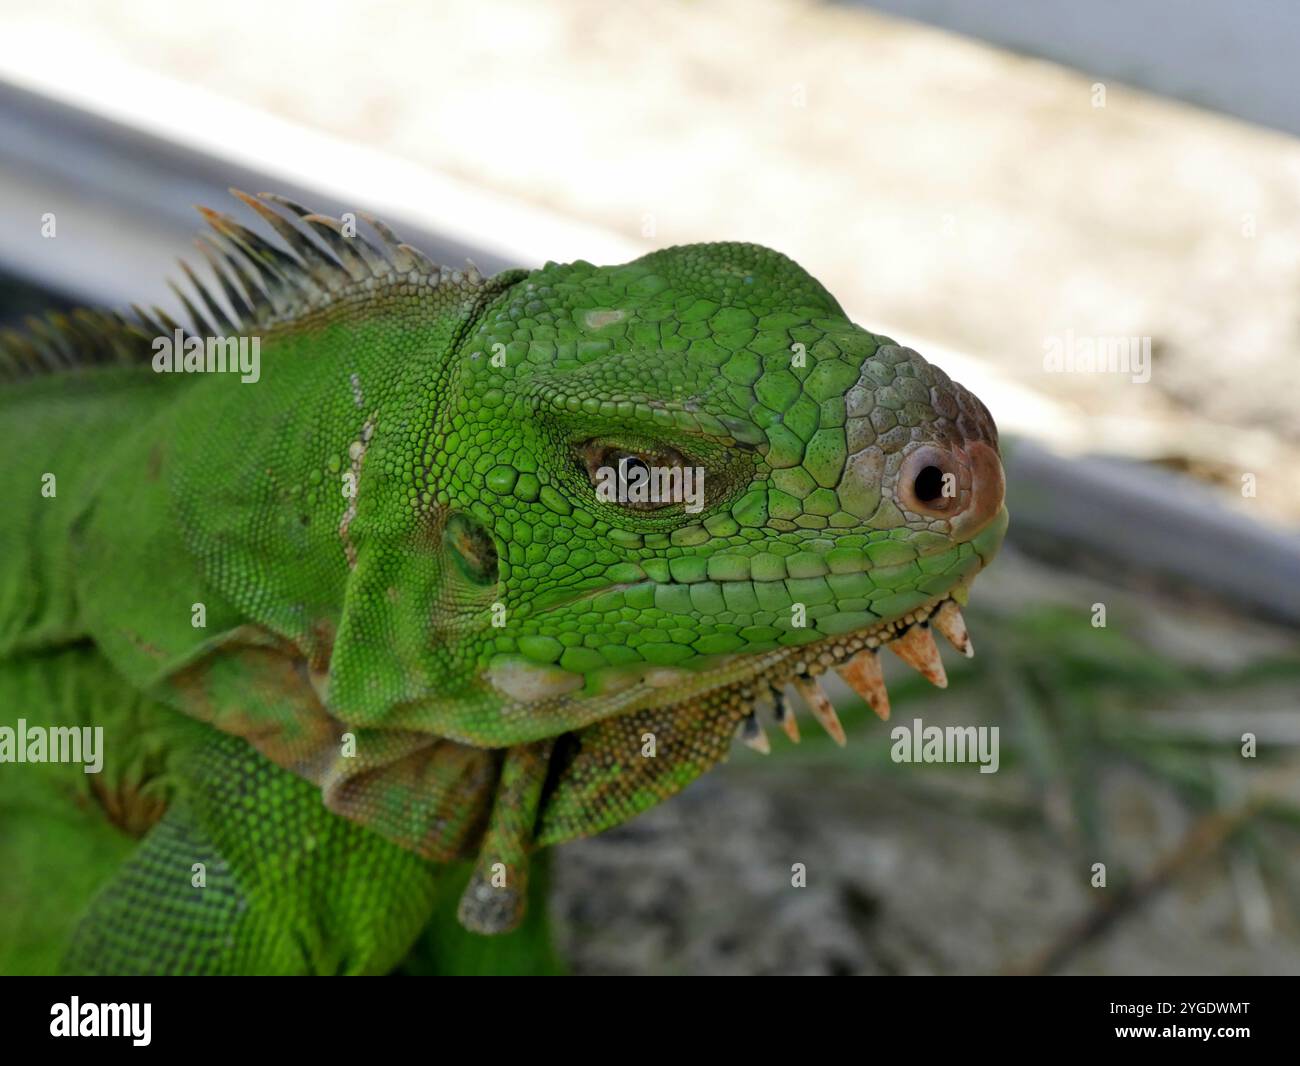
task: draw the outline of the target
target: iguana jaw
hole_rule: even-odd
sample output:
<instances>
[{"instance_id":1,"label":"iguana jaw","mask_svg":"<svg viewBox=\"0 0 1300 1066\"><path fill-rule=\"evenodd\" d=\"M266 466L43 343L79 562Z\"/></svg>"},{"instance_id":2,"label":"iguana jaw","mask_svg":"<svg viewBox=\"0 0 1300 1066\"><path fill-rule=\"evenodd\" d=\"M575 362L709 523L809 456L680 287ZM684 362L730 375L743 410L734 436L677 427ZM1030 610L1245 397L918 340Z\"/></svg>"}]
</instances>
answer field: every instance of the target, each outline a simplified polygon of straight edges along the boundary
<instances>
[{"instance_id":1,"label":"iguana jaw","mask_svg":"<svg viewBox=\"0 0 1300 1066\"><path fill-rule=\"evenodd\" d=\"M973 648L960 612L960 603L965 603L967 586L955 587L949 595L932 600L905 615L847 635L830 638L792 651L774 666L737 685L735 695L742 706L751 708L741 721L740 738L751 747L765 754L771 750L754 705L770 701L774 718L794 743L800 740L794 712L785 699L784 688L792 683L816 720L841 747L848 741L831 702L817 679L833 668L883 721L890 717L890 703L878 657L881 649L887 647L938 687L947 687L947 678L931 631L937 628L962 655L973 656Z\"/></svg>"},{"instance_id":2,"label":"iguana jaw","mask_svg":"<svg viewBox=\"0 0 1300 1066\"><path fill-rule=\"evenodd\" d=\"M895 619L802 646L753 655L734 655L711 671L699 672L661 668L649 678L658 690L621 713L674 707L710 694L713 702L730 705L743 742L764 753L771 750L757 712L765 707L794 743L800 740L795 715L785 696L785 687L793 685L816 720L841 747L848 740L832 705L817 679L833 668L883 721L889 718L890 705L878 658L880 650L887 647L938 687L947 687L947 678L931 631L937 629L962 655L973 656L973 648L959 608L967 599L968 583L963 583Z\"/></svg>"},{"instance_id":3,"label":"iguana jaw","mask_svg":"<svg viewBox=\"0 0 1300 1066\"><path fill-rule=\"evenodd\" d=\"M695 669L645 665L634 668L606 669L596 676L598 691L587 696L546 693L554 675L540 669L534 677L522 672L510 678L513 700L522 705L531 685L538 685L536 705L583 703L586 720L596 722L616 716L677 709L706 699L711 706L727 706L732 727L739 725L741 739L762 752L769 748L755 710L766 706L793 740L799 739L794 715L783 694L786 686L793 685L816 718L839 744L845 743L845 734L817 679L832 668L885 720L889 715L889 702L878 659L879 650L886 647L940 688L948 682L931 632L937 629L960 652L969 657L973 650L960 610L967 600L970 582L988 560L985 556L978 567L961 576L949 587L902 614L847 633L828 636L811 643L761 652L720 655Z\"/></svg>"}]
</instances>

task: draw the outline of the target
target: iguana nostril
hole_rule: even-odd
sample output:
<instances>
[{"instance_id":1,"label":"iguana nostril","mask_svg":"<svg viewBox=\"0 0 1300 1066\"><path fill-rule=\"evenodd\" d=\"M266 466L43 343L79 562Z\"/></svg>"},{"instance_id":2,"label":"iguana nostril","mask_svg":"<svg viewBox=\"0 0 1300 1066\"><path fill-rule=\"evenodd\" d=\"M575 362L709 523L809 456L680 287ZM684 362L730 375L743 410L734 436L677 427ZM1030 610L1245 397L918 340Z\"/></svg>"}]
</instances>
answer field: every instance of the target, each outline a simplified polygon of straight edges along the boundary
<instances>
[{"instance_id":1,"label":"iguana nostril","mask_svg":"<svg viewBox=\"0 0 1300 1066\"><path fill-rule=\"evenodd\" d=\"M1002 511L1005 494L1005 477L999 455L994 447L982 441L975 441L958 450L969 470L970 486L970 500L951 523L952 535L958 541L969 541L987 527Z\"/></svg>"},{"instance_id":2,"label":"iguana nostril","mask_svg":"<svg viewBox=\"0 0 1300 1066\"><path fill-rule=\"evenodd\" d=\"M914 482L914 491L917 498L923 502L930 502L941 498L943 487L943 472L939 467L932 465L927 465L917 475Z\"/></svg>"},{"instance_id":3,"label":"iguana nostril","mask_svg":"<svg viewBox=\"0 0 1300 1066\"><path fill-rule=\"evenodd\" d=\"M906 510L918 514L936 517L951 517L961 509L969 482L963 471L959 455L934 445L927 444L916 449L907 456L900 471L897 492L898 502Z\"/></svg>"},{"instance_id":4,"label":"iguana nostril","mask_svg":"<svg viewBox=\"0 0 1300 1066\"><path fill-rule=\"evenodd\" d=\"M962 445L943 447L926 443L907 455L899 472L896 490L897 501L904 510L918 515L949 520L952 538L962 541L972 538L999 513L1003 503L1004 481L1001 463L996 450L981 439Z\"/></svg>"}]
</instances>

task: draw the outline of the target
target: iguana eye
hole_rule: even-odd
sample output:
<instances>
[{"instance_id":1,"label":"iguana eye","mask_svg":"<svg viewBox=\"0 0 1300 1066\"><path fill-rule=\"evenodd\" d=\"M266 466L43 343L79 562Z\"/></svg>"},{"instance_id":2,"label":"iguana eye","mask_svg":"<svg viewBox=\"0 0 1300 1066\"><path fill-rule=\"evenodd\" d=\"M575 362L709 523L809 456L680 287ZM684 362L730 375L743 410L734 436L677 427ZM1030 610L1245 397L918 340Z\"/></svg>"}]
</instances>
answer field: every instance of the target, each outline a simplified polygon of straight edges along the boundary
<instances>
[{"instance_id":1,"label":"iguana eye","mask_svg":"<svg viewBox=\"0 0 1300 1066\"><path fill-rule=\"evenodd\" d=\"M702 469L690 467L686 459L674 449L663 447L641 451L593 441L582 446L579 450L591 484L599 500L634 510L654 510L689 503L703 492Z\"/></svg>"}]
</instances>

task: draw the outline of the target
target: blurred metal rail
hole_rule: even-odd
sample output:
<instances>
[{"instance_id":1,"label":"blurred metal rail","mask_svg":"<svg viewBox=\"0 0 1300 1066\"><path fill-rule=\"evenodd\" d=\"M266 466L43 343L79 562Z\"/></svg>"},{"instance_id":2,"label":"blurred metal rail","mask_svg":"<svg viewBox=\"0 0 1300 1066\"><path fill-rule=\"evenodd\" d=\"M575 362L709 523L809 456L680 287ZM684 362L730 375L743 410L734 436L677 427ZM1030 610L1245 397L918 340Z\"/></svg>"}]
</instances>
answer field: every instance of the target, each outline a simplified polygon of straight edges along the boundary
<instances>
[{"instance_id":1,"label":"blurred metal rail","mask_svg":"<svg viewBox=\"0 0 1300 1066\"><path fill-rule=\"evenodd\" d=\"M962 35L982 39L1017 52L1071 66L1103 82L1111 79L1300 135L1300 97L1291 68L1300 40L1300 5L1279 0L1185 0L1175 5L1166 0L1092 0L1084 5L1071 0L1001 0L997 3L955 3L950 0L854 0L856 4L934 25Z\"/></svg>"},{"instance_id":2,"label":"blurred metal rail","mask_svg":"<svg viewBox=\"0 0 1300 1066\"><path fill-rule=\"evenodd\" d=\"M222 210L243 210L227 191L232 186L252 192L274 191L301 200L316 210L335 215L368 207L363 198L351 203L214 158L0 81L0 269L75 299L108 306L122 306L132 302L175 304L165 277L177 275L175 258L193 252L192 240L203 224L193 205L200 204ZM437 261L457 265L469 256L487 274L516 264L438 233L402 223L401 236ZM57 237L42 237L42 215L54 212Z\"/></svg>"},{"instance_id":3,"label":"blurred metal rail","mask_svg":"<svg viewBox=\"0 0 1300 1066\"><path fill-rule=\"evenodd\" d=\"M0 82L0 270L74 300L109 306L155 302L175 307L164 278L175 275L174 257L187 254L200 223L193 204L229 205L228 186L260 191L270 187L332 214L367 206L363 199L352 203L224 161ZM1103 561L1120 584L1141 572L1168 584L1195 589L1261 617L1300 627L1300 538L1266 527L1223 507L1211 492L1189 478L1147 466L1108 459L1064 459L1029 439L1006 441L1012 542L1065 562L1083 557ZM438 261L457 263L469 256L488 274L517 264L429 229L401 223L402 236ZM41 237L41 218L48 211L57 215L57 238Z\"/></svg>"},{"instance_id":4,"label":"blurred metal rail","mask_svg":"<svg viewBox=\"0 0 1300 1066\"><path fill-rule=\"evenodd\" d=\"M1265 619L1300 627L1300 537L1262 524L1223 506L1216 494L1195 479L1148 465L1106 457L1062 458L1032 440L1022 439L1003 442L1011 517L1010 539L1036 555L1067 563L1084 559L1105 563L1113 581L1124 586L1147 574L1162 584L1194 588Z\"/></svg>"}]
</instances>

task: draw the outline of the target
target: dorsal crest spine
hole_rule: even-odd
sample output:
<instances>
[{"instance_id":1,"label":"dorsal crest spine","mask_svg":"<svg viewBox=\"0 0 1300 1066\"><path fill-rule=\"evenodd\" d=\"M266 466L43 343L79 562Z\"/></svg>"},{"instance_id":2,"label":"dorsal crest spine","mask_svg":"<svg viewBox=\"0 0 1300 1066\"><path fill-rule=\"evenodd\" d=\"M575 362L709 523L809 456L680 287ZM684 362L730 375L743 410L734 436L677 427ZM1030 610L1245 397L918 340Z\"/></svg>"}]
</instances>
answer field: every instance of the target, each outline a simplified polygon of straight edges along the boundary
<instances>
[{"instance_id":1,"label":"dorsal crest spine","mask_svg":"<svg viewBox=\"0 0 1300 1066\"><path fill-rule=\"evenodd\" d=\"M286 245L282 249L227 215L205 207L197 208L211 227L194 241L217 283L203 282L187 262L180 260L180 268L197 301L175 281L169 281L190 323L187 335L225 337L250 333L292 320L351 294L387 284L438 285L445 281L478 286L485 279L471 262L460 272L441 267L406 243L385 223L361 211L356 213L378 237L376 244L340 220L316 213L284 196L268 193L253 196L232 187L231 193L261 217ZM145 310L133 304L129 312L80 309L69 313L53 312L25 319L26 331L0 330L0 380L13 380L86 366L143 363L151 357L153 338L182 329L162 307Z\"/></svg>"}]
</instances>

